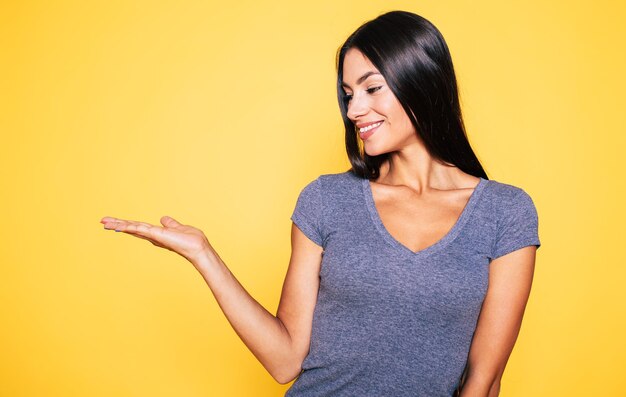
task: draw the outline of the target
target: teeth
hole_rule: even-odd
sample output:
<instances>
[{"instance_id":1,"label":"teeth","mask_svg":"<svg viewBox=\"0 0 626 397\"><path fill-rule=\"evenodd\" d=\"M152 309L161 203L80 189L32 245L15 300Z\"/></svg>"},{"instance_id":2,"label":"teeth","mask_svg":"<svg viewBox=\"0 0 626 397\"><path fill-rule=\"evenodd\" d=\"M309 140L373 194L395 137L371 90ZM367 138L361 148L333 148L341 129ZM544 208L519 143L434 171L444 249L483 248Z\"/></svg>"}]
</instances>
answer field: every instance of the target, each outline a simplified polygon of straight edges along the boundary
<instances>
[{"instance_id":1,"label":"teeth","mask_svg":"<svg viewBox=\"0 0 626 397\"><path fill-rule=\"evenodd\" d=\"M371 124L371 125L361 128L360 127L360 132L363 133L368 131L372 129L377 127L382 124L382 122L378 122L374 124Z\"/></svg>"}]
</instances>

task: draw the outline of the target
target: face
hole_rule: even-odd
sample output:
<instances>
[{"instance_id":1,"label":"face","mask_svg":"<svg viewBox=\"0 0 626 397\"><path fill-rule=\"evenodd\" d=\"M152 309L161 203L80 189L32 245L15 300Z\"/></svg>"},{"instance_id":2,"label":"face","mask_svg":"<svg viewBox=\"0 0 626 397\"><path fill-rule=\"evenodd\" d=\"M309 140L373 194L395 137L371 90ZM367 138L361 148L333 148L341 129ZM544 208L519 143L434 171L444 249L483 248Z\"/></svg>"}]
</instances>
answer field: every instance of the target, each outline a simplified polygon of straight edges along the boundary
<instances>
[{"instance_id":1,"label":"face","mask_svg":"<svg viewBox=\"0 0 626 397\"><path fill-rule=\"evenodd\" d=\"M343 67L343 88L346 96L347 106L347 115L357 128L358 134L363 143L365 152L371 156L402 150L405 146L419 142L415 130L402 106L387 85L385 79L369 60L358 49L352 48L346 52Z\"/></svg>"}]
</instances>

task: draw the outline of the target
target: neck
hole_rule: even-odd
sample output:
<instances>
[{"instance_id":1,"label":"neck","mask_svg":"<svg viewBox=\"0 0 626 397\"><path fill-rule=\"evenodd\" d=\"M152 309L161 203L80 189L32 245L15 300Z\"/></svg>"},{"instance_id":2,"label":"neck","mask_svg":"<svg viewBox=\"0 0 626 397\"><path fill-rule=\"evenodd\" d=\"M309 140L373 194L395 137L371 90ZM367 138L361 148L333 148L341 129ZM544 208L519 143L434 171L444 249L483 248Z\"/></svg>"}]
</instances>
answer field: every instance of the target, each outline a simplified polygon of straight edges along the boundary
<instances>
[{"instance_id":1,"label":"neck","mask_svg":"<svg viewBox=\"0 0 626 397\"><path fill-rule=\"evenodd\" d=\"M477 178L466 174L453 165L446 164L436 159L430 155L423 145L417 144L405 147L400 151L390 153L389 159L380 166L380 177L374 182L390 185L402 185L410 188L418 194L432 189L439 190L448 190L474 187L477 182Z\"/></svg>"}]
</instances>

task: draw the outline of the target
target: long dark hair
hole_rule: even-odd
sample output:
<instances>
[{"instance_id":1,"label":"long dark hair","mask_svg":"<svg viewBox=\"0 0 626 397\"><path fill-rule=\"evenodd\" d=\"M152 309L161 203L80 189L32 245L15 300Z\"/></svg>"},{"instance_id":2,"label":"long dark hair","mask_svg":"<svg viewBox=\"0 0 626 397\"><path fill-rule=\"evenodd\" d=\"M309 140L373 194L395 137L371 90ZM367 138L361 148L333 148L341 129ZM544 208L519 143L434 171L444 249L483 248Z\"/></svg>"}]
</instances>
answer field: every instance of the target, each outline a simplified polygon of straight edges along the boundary
<instances>
[{"instance_id":1,"label":"long dark hair","mask_svg":"<svg viewBox=\"0 0 626 397\"><path fill-rule=\"evenodd\" d=\"M371 156L361 150L354 123L347 117L347 106L342 85L344 57L349 49L356 48L368 58L386 80L387 84L404 109L429 153L436 159L455 166L466 173L487 179L487 175L471 147L467 138L461 112L457 84L449 49L439 30L430 22L419 15L402 11L391 11L365 23L349 36L337 52L337 89L339 104L345 127L345 138L346 150L352 167L350 171L363 178L376 179L380 176L380 165L389 158L389 153Z\"/></svg>"}]
</instances>

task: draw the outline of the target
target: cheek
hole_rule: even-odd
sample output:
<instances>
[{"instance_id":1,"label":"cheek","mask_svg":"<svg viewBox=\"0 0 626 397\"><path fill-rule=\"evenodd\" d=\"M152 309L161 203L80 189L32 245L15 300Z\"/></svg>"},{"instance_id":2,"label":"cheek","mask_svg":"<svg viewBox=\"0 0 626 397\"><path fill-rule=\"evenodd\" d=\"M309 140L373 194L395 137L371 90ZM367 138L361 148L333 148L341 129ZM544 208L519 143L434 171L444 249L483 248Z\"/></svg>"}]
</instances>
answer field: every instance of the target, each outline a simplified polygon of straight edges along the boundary
<instances>
[{"instance_id":1,"label":"cheek","mask_svg":"<svg viewBox=\"0 0 626 397\"><path fill-rule=\"evenodd\" d=\"M390 93L386 93L386 95L382 95L376 98L372 103L372 108L381 115L386 118L392 128L397 131L403 131L409 134L411 133L415 134L415 129L401 104L394 95Z\"/></svg>"},{"instance_id":2,"label":"cheek","mask_svg":"<svg viewBox=\"0 0 626 397\"><path fill-rule=\"evenodd\" d=\"M406 123L410 124L408 117L402 106L397 99L392 95L388 95L385 99L382 104L384 107L385 111L389 118L392 123L399 125L406 125Z\"/></svg>"},{"instance_id":3,"label":"cheek","mask_svg":"<svg viewBox=\"0 0 626 397\"><path fill-rule=\"evenodd\" d=\"M408 116L402 107L398 102L391 111L392 117L392 123L398 128L405 130L410 130L414 132L414 128Z\"/></svg>"},{"instance_id":4,"label":"cheek","mask_svg":"<svg viewBox=\"0 0 626 397\"><path fill-rule=\"evenodd\" d=\"M404 124L405 128L411 132L413 134L416 132L414 127L409 118L406 114L407 113L403 112Z\"/></svg>"}]
</instances>

